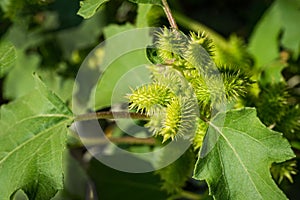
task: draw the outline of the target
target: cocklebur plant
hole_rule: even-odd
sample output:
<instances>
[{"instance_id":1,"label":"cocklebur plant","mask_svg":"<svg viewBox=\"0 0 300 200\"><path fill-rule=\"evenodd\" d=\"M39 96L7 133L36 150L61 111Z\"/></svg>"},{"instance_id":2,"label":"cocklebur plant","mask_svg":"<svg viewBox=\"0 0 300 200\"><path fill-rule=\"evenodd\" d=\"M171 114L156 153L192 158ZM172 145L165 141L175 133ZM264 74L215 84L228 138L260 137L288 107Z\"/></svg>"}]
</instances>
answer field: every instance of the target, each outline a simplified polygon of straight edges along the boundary
<instances>
[{"instance_id":1,"label":"cocklebur plant","mask_svg":"<svg viewBox=\"0 0 300 200\"><path fill-rule=\"evenodd\" d=\"M189 192L191 182L198 184L207 183L210 195L215 199L287 199L271 177L279 184L291 181L296 171L296 160L290 160L294 155L287 140L283 138L280 132L290 141L295 150L299 139L299 120L300 112L297 97L291 93L291 85L284 82L274 83L268 67L255 71L253 77L250 59L244 46L239 38L233 37L221 44L216 40L210 40L211 32L196 31L185 34L179 30L171 16L165 0L131 0L137 3L153 3L163 7L170 21L171 29L163 28L155 34L153 44L146 53L152 64L149 68L153 82L132 89L132 93L127 96L131 112L112 112L96 107L89 107L87 112L95 111L95 113L76 113L76 109L70 110L66 104L36 77L38 87L30 93L6 105L1 106L0 185L0 199L13 199L18 191L27 195L24 199L51 199L63 186L63 153L66 147L82 149L92 147L93 161L105 163L97 155L96 146L100 143L100 152L109 153L108 160L118 161L117 165L108 165L112 168L137 173L153 171L161 176L162 189L167 191L172 199L205 199L208 194ZM138 192L150 199L167 199L165 192L158 190L159 179L151 182L152 172L143 177L142 184L127 184L128 174L121 180L124 173L109 172L91 162L87 163L94 168L87 179L87 186L95 185L97 190L101 187L99 196L108 199L103 192L117 194L118 189L122 190L122 198L127 199L123 192L130 190L131 197L143 198ZM93 121L121 118L127 123L129 118L143 120L139 125L145 124L153 133L154 137L142 138L128 137L126 130L120 130L117 136L117 120L107 120L109 126L104 125L103 137L99 138L100 129L94 128L70 133L67 128L75 121ZM134 60L138 54L133 54L121 62L117 62L107 80L101 79L106 85L104 89L111 91L115 76L126 74L123 63L136 67ZM103 151L102 147L111 142L127 150L134 159L142 162L131 162L127 159L112 159L110 152L115 155L116 151ZM92 16L100 5L108 1L91 1L87 0L82 2L81 14ZM113 26L113 29L134 28L141 26L149 7L140 6L138 12L137 26L130 24ZM15 56L12 45L0 45L4 65ZM15 81L15 77L22 72L22 77L32 64L21 61L17 58L21 71L11 76L14 83L28 83L21 80ZM114 52L104 48L99 48L89 61L98 61ZM27 53L36 53L41 46L29 42L28 48L21 50ZM181 149L177 142L185 137L189 142L185 152ZM96 24L81 27L89 38ZM71 137L80 135L81 143L66 141L66 137L69 133ZM101 94L97 100L112 97L101 88L97 88ZM76 198L77 191L69 190L66 186L67 198ZM163 149L169 145L174 145L158 156L153 156L157 149ZM94 187L83 192L82 199L88 194L95 197ZM118 51L122 45L123 37L111 47ZM158 167L157 163L166 160L173 162L166 167ZM93 75L80 79L85 83L77 85L83 86L92 79ZM147 170L141 169L138 163L144 164L147 159ZM120 105L110 105L110 101L101 106L111 106L112 110ZM259 75L263 71L268 73L264 80ZM147 150L146 157L141 158L141 151ZM11 92L13 87L4 86L4 90ZM156 198L155 193L163 193L164 197ZM120 32L110 28L103 32ZM95 133L94 137L85 137L87 133ZM106 184L98 184L100 179L104 181L109 180ZM99 179L92 173L102 173ZM73 172L67 169L66 177ZM258 117L255 109L244 106L257 107ZM138 185L138 191L133 189L134 185ZM203 182L191 180L192 177ZM77 48L73 55L78 55ZM74 166L72 161L67 166ZM68 33L79 33L75 30ZM144 58L145 53L138 55ZM275 69L278 76L280 70ZM30 56L24 56L24 61Z\"/></svg>"},{"instance_id":2,"label":"cocklebur plant","mask_svg":"<svg viewBox=\"0 0 300 200\"><path fill-rule=\"evenodd\" d=\"M233 102L241 96L245 95L252 82L249 76L236 66L229 66L223 65L211 67L214 53L212 41L202 32L197 33L191 32L189 37L177 30L164 28L160 32L156 34L156 40L151 50L148 49L149 60L155 63L148 68L151 72L153 82L135 89L128 97L130 104L129 108L149 115L151 119L147 126L153 129L155 135L160 135L164 137L163 142L169 139L174 139L179 128L182 127L188 130L189 126L188 123L197 123L198 119L186 117L194 115L191 110L196 108L202 117L210 118L212 109L220 104L226 99L227 102ZM199 139L204 137L203 133L207 127L198 126L196 133L202 132L202 135L196 134L197 139L193 140L197 142L196 147L201 147L202 140ZM193 98L189 97L187 93L193 93L197 100L197 106L193 107L191 102ZM186 86L179 80L183 78L185 81ZM156 127L158 123L162 127ZM191 109L185 109L186 107Z\"/></svg>"},{"instance_id":3,"label":"cocklebur plant","mask_svg":"<svg viewBox=\"0 0 300 200\"><path fill-rule=\"evenodd\" d=\"M148 58L153 64L149 69L152 73L152 77L153 83L132 90L132 94L128 96L130 104L130 108L149 115L150 120L146 126L152 130L155 136L162 135L162 143L185 135L177 134L178 130L183 127L193 127L193 124L197 124L196 128L182 132L181 133L193 132L192 142L195 153L200 150L194 173L194 177L198 179L206 179L210 188L210 192L215 199L239 199L244 195L239 194L228 197L230 189L227 190L228 194L219 193L221 188L217 189L213 179L207 178L207 176L215 176L211 174L203 172L207 166L202 165L206 162L205 156L210 155L218 142L213 142L213 144L204 144L206 137L211 137L207 134L212 134L209 126L214 127L229 145L231 149L235 149L225 136L226 131L222 131L226 125L231 129L233 135L234 129L240 129L239 123L243 124L242 116L238 117L233 123L224 121L225 125L221 122L220 129L211 122L219 117L220 113L224 112L224 106L229 109L242 107L246 104L237 103L241 98L246 98L254 81L252 80L250 71L251 67L251 59L242 41L234 36L230 38L230 47L219 46L216 48L212 40L203 32L190 32L188 36L178 30L174 25L171 29L163 28L157 33L152 46L147 49L147 54ZM166 69L171 69L178 72L178 76L183 77L190 87L197 100L197 106L195 107L200 116L184 118L192 111L186 108L184 113L184 102L188 102L190 98L184 98L183 93L172 92L172 97L165 92L160 91L170 91L170 85L176 91L183 87L181 84L174 84L175 77L166 76L161 72ZM188 176L189 170L187 170L185 175L181 174L181 178L178 185L169 185L175 170L178 166L174 163L162 170L157 171L164 181L162 188L171 193L175 193L181 190L182 182L186 181ZM285 177L291 181L291 174L296 174L294 161L290 165L284 163L273 166L271 171L274 178L279 182ZM272 181L268 180L267 184L271 184L279 200L285 198L276 187ZM259 115L265 113L259 109L267 107L263 102L257 104ZM260 122L251 118L246 112L244 113L254 125L258 127ZM256 192L264 198L270 197L270 193L262 191ZM158 84L166 88L155 91L147 88L154 88ZM152 106L149 107L143 103L142 99L147 99L147 104ZM245 128L240 133L246 133L252 135ZM287 158L273 162L281 162L289 159ZM266 168L264 173L268 173L270 166ZM222 164L219 168L225 168L226 164ZM292 158L293 153L289 150L290 158ZM285 99L286 97L280 93L281 98ZM187 159L182 156L178 162L183 159ZM247 185L243 190L249 189ZM238 162L243 162L240 157ZM237 193L234 189L230 192ZM153 107L157 108L153 113ZM251 168L253 163L247 167ZM227 178L229 188L230 182ZM194 162L192 158L189 162Z\"/></svg>"},{"instance_id":4,"label":"cocklebur plant","mask_svg":"<svg viewBox=\"0 0 300 200\"><path fill-rule=\"evenodd\" d=\"M241 96L245 95L252 82L249 76L235 65L230 67L225 65L209 68L214 54L212 42L204 33L195 33L191 32L190 36L186 36L176 30L164 28L157 34L153 49L148 50L149 59L154 63L148 67L151 72L152 83L139 87L132 91L127 97L130 103L129 108L141 113L147 114L151 119L145 126L149 128L155 136L162 136L162 143L189 135L195 152L199 151L208 128L208 119L212 117L212 110L220 104L226 99L226 103L230 102L234 102ZM161 177L164 182L162 188L171 193L175 193L179 191L189 176L191 170L187 169L185 174L179 173L177 180L178 184L171 183L174 175L174 169L178 169L182 168L176 164L191 157L182 156L179 160L164 169L157 172ZM195 163L195 158L188 160L189 165Z\"/></svg>"},{"instance_id":5,"label":"cocklebur plant","mask_svg":"<svg viewBox=\"0 0 300 200\"><path fill-rule=\"evenodd\" d=\"M139 112L143 112L152 117L146 126L152 130L155 135L159 135L163 137L163 143L169 139L174 139L178 135L182 135L191 134L190 130L193 130L194 122L196 120L198 111L194 109L197 105L196 98L191 88L178 71L169 66L160 66L158 69L157 66L150 66L149 70L153 71L152 76L154 82L150 84L142 86L134 90L132 94L128 95L129 101L133 103L128 108L135 109Z\"/></svg>"}]
</instances>

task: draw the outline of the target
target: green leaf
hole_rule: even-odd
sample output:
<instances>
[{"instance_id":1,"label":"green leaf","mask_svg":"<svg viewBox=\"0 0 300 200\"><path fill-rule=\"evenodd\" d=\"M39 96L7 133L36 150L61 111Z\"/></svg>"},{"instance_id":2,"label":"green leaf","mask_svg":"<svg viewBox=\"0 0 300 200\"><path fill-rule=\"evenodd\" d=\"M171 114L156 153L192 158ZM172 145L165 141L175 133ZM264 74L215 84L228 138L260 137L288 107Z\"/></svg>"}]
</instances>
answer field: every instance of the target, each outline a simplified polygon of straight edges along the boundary
<instances>
[{"instance_id":1,"label":"green leaf","mask_svg":"<svg viewBox=\"0 0 300 200\"><path fill-rule=\"evenodd\" d=\"M49 199L55 195L58 190L62 189L63 181L62 153L65 147L65 140L68 129L67 127L73 119L72 113L57 96L47 89L43 83L35 76L38 87L29 94L18 99L6 105L1 106L0 137L0 199L10 199L11 195L18 190L21 189L26 193L29 199L42 200Z\"/></svg>"},{"instance_id":2,"label":"green leaf","mask_svg":"<svg viewBox=\"0 0 300 200\"><path fill-rule=\"evenodd\" d=\"M146 4L150 4L163 6L162 1L160 0L128 0L134 3Z\"/></svg>"},{"instance_id":3,"label":"green leaf","mask_svg":"<svg viewBox=\"0 0 300 200\"><path fill-rule=\"evenodd\" d=\"M275 60L275 61L268 63L270 64L265 65L263 73L261 75L260 79L260 83L262 86L266 86L268 84L277 84L285 81L283 76L281 72L287 65L287 63L285 63L279 60Z\"/></svg>"},{"instance_id":4,"label":"green leaf","mask_svg":"<svg viewBox=\"0 0 300 200\"><path fill-rule=\"evenodd\" d=\"M279 54L278 42L278 38L280 31L281 27L280 20L280 15L277 11L278 9L276 4L273 4L267 11L262 18L257 24L250 38L249 51L254 57L256 62L255 64L257 67L261 67L266 64L277 58Z\"/></svg>"},{"instance_id":5,"label":"green leaf","mask_svg":"<svg viewBox=\"0 0 300 200\"><path fill-rule=\"evenodd\" d=\"M300 1L298 0L277 0L279 8L280 8L281 18L282 27L284 31L282 38L282 42L283 46L295 52L293 54L295 59L298 58L300 51L300 36L299 38L300 32L300 28L299 24L297 20L294 19L300 19Z\"/></svg>"},{"instance_id":6,"label":"green leaf","mask_svg":"<svg viewBox=\"0 0 300 200\"><path fill-rule=\"evenodd\" d=\"M300 4L300 0L276 0L263 16L261 20L257 24L250 38L249 51L253 54L256 61L256 65L260 67L270 62L279 57L279 50L281 46L293 51L293 55L295 59L299 56L300 48L300 27L297 20L294 19L300 19L300 9L299 11ZM282 30L282 37L279 37Z\"/></svg>"},{"instance_id":7,"label":"green leaf","mask_svg":"<svg viewBox=\"0 0 300 200\"><path fill-rule=\"evenodd\" d=\"M94 46L98 44L99 42L99 38L102 33L103 27L105 27L105 16L101 9L96 15L95 13L94 17L83 21L80 25L67 29L62 30L57 33L57 35L58 41L61 47L63 52L64 58L69 59L71 58L73 53L79 50L86 49ZM69 36L72 35L72 37Z\"/></svg>"},{"instance_id":8,"label":"green leaf","mask_svg":"<svg viewBox=\"0 0 300 200\"><path fill-rule=\"evenodd\" d=\"M265 127L256 116L256 109L248 108L238 110L233 110L217 114L210 123L210 127L205 138L206 143L202 149L194 171L194 178L207 181L210 190L210 194L216 199L245 200L261 199L266 200L274 200L287 199L283 192L276 185L272 178L269 170L273 162L281 162L293 158L294 154L287 140L283 138L281 134L273 131ZM219 138L214 141L213 138ZM209 146L212 148L207 148Z\"/></svg>"},{"instance_id":9,"label":"green leaf","mask_svg":"<svg viewBox=\"0 0 300 200\"><path fill-rule=\"evenodd\" d=\"M5 74L10 68L14 63L16 59L16 54L15 47L10 42L6 41L2 41L1 43L0 41L0 78L4 76Z\"/></svg>"},{"instance_id":10,"label":"green leaf","mask_svg":"<svg viewBox=\"0 0 300 200\"><path fill-rule=\"evenodd\" d=\"M149 5L139 4L138 7L136 21L136 26L139 28L147 27L149 26L147 17L149 12L151 9L152 5Z\"/></svg>"},{"instance_id":11,"label":"green leaf","mask_svg":"<svg viewBox=\"0 0 300 200\"><path fill-rule=\"evenodd\" d=\"M106 2L111 1L109 0L85 0L80 2L80 8L77 14L81 16L86 19L92 17L94 15L101 5L102 5Z\"/></svg>"},{"instance_id":12,"label":"green leaf","mask_svg":"<svg viewBox=\"0 0 300 200\"><path fill-rule=\"evenodd\" d=\"M127 24L121 25L114 24L108 25L108 26L104 28L104 35L105 39L107 39L116 35L123 32L131 30L135 28L135 26L129 23L125 23Z\"/></svg>"},{"instance_id":13,"label":"green leaf","mask_svg":"<svg viewBox=\"0 0 300 200\"><path fill-rule=\"evenodd\" d=\"M108 26L104 31L105 36L109 40L106 40L106 45L104 51L105 56L102 62L107 63L111 62L111 64L107 66L100 66L100 69L103 73L100 80L96 86L95 91L95 95L90 96L96 100L93 109L100 109L109 106L113 103L127 102L126 95L131 92L129 87L134 88L141 83L150 82L149 76L150 77L149 71L145 68L137 68L146 64L150 64L146 56L146 45L152 42L148 29L140 29L139 31L135 32L134 26L127 24L121 26L115 25ZM112 96L113 98L114 102L112 102ZM113 97L113 94L117 95Z\"/></svg>"},{"instance_id":14,"label":"green leaf","mask_svg":"<svg viewBox=\"0 0 300 200\"><path fill-rule=\"evenodd\" d=\"M180 192L185 185L186 182L191 175L194 167L195 159L195 153L190 149L188 149L181 157L171 164L166 167L159 170L156 173L160 175L161 179L163 180L162 189L166 191L171 194L175 194ZM161 159L162 160L163 160L165 156L169 156L168 154L164 154ZM170 153L172 152L167 152Z\"/></svg>"},{"instance_id":15,"label":"green leaf","mask_svg":"<svg viewBox=\"0 0 300 200\"><path fill-rule=\"evenodd\" d=\"M22 96L26 94L34 89L35 83L34 79L32 79L32 74L35 72L39 74L42 78L46 85L52 90L63 100L68 100L71 98L74 81L72 78L67 78L62 76L58 73L59 69L56 71L47 68L39 67L41 60L40 55L35 53L27 54L23 50L18 50L17 53L18 58L17 58L15 66L5 78L4 85L4 97L8 99L15 99ZM63 65L60 66L63 67Z\"/></svg>"}]
</instances>

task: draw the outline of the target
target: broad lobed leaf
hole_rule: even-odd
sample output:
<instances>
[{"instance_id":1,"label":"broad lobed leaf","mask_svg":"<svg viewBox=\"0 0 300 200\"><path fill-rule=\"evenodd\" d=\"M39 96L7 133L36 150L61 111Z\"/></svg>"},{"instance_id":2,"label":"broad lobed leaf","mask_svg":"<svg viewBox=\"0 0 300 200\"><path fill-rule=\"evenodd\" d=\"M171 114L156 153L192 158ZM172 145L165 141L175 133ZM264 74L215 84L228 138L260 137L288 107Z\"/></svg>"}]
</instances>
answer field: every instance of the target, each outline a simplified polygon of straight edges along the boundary
<instances>
[{"instance_id":1,"label":"broad lobed leaf","mask_svg":"<svg viewBox=\"0 0 300 200\"><path fill-rule=\"evenodd\" d=\"M109 0L83 0L85 1L80 1L80 8L77 14L81 16L85 19L87 19L93 16L100 7L102 5L106 2L111 1Z\"/></svg>"},{"instance_id":2,"label":"broad lobed leaf","mask_svg":"<svg viewBox=\"0 0 300 200\"><path fill-rule=\"evenodd\" d=\"M285 161L294 157L294 155L287 140L283 138L281 134L273 131L265 127L256 116L256 109L248 108L238 110L232 110L220 113L214 117L210 123L210 127L207 133L204 146L201 150L200 155L195 167L194 178L207 181L210 190L210 194L216 199L245 200L261 199L268 200L274 200L287 199L283 192L277 186L273 180L269 171L272 163Z\"/></svg>"},{"instance_id":3,"label":"broad lobed leaf","mask_svg":"<svg viewBox=\"0 0 300 200\"><path fill-rule=\"evenodd\" d=\"M55 195L58 190L62 188L63 181L62 154L65 147L65 137L67 133L67 126L73 119L72 113L58 97L46 88L46 86L35 76L38 87L30 93L9 104L1 106L0 137L0 199L9 199L17 190L22 189L30 199L49 199Z\"/></svg>"}]
</instances>

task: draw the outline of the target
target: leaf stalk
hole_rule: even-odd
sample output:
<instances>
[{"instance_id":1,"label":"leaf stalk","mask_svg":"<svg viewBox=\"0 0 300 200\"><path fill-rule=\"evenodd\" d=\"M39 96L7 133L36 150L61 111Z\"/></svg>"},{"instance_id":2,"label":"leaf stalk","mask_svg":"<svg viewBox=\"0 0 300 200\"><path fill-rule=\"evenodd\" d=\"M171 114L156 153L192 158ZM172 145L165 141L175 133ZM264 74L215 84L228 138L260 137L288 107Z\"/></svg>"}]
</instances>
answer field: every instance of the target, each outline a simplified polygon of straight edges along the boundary
<instances>
[{"instance_id":1,"label":"leaf stalk","mask_svg":"<svg viewBox=\"0 0 300 200\"><path fill-rule=\"evenodd\" d=\"M149 120L150 120L150 117L147 115L139 113L121 112L101 111L103 112L88 113L76 116L75 119L75 121L86 121L98 119L120 119L125 118L130 119Z\"/></svg>"}]
</instances>

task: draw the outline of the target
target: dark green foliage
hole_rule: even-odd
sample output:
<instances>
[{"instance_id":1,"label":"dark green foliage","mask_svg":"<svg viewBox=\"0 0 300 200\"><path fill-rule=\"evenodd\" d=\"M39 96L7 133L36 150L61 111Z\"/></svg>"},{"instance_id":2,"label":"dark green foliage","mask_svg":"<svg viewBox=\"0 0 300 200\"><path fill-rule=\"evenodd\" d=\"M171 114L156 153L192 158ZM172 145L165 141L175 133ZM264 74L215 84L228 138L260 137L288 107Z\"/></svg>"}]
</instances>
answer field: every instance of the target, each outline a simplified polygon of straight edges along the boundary
<instances>
[{"instance_id":1,"label":"dark green foliage","mask_svg":"<svg viewBox=\"0 0 300 200\"><path fill-rule=\"evenodd\" d=\"M286 84L281 83L279 84L273 85L269 85L263 88L262 89L259 95L257 102L258 115L267 126L273 125L278 122L284 117L288 104L289 93L288 93Z\"/></svg>"},{"instance_id":2,"label":"dark green foliage","mask_svg":"<svg viewBox=\"0 0 300 200\"><path fill-rule=\"evenodd\" d=\"M242 69L236 66L235 67L231 67L227 65L220 65L222 66L218 66L218 69L221 74L224 85L225 92L227 100L230 101L236 100L240 97L241 97L245 96L251 86L252 83L254 83L251 79L249 74L248 74Z\"/></svg>"},{"instance_id":3,"label":"dark green foliage","mask_svg":"<svg viewBox=\"0 0 300 200\"><path fill-rule=\"evenodd\" d=\"M109 167L103 164L96 159L92 159L89 166L87 170L89 177L93 177L94 182L90 183L95 192L94 196L96 196L100 199L111 200L122 199L127 200L142 200L140 199L149 200L153 200L155 199L160 200L167 199L168 196L166 192L160 190L160 185L161 181L158 175L150 172L148 173L128 173L119 171Z\"/></svg>"},{"instance_id":4,"label":"dark green foliage","mask_svg":"<svg viewBox=\"0 0 300 200\"><path fill-rule=\"evenodd\" d=\"M296 175L297 173L296 166L297 166L296 162L297 164L296 160L291 160L281 163L273 163L272 168L271 166L271 171L274 178L279 184L286 178L292 183L293 183L293 180L292 175Z\"/></svg>"},{"instance_id":5,"label":"dark green foliage","mask_svg":"<svg viewBox=\"0 0 300 200\"><path fill-rule=\"evenodd\" d=\"M179 193L185 185L186 182L191 175L192 171L194 167L195 159L195 153L190 149L188 149L182 156L173 163L166 167L157 171L156 173L159 174L163 182L162 183L162 189L167 191L168 193L172 194Z\"/></svg>"},{"instance_id":6,"label":"dark green foliage","mask_svg":"<svg viewBox=\"0 0 300 200\"><path fill-rule=\"evenodd\" d=\"M184 61L182 57L183 57L185 48L188 40L186 36L181 32L177 30L164 28L162 31L157 33L157 37L158 39L155 43L156 48L157 46L157 56L163 60L163 63L160 64L169 64L180 67L180 66L184 65Z\"/></svg>"},{"instance_id":7,"label":"dark green foliage","mask_svg":"<svg viewBox=\"0 0 300 200\"><path fill-rule=\"evenodd\" d=\"M295 105L297 106L291 105L286 108L286 111L281 119L277 123L274 129L283 133L285 136L286 137L291 140L299 140L300 138L300 109L299 104Z\"/></svg>"},{"instance_id":8,"label":"dark green foliage","mask_svg":"<svg viewBox=\"0 0 300 200\"><path fill-rule=\"evenodd\" d=\"M223 96L226 96L227 100L230 101L235 100L245 94L252 82L249 75L248 75L239 67L228 67L233 63L233 61L228 65L215 66L211 57L214 53L212 40L207 37L204 33L197 33L191 32L190 36L186 36L178 30L163 28L160 33L157 33L157 39L153 46L147 50L147 54L150 61L155 64L161 64L170 65L181 72L188 81L190 82L197 97L200 108L201 106L200 112L205 113L210 110L212 106L219 104L223 100ZM238 51L243 48L238 41L237 45L232 47L234 51ZM239 60L237 63L242 61L246 55L243 54L242 58L236 58L231 60ZM224 52L218 52L218 56L223 55ZM165 78L160 78L158 82L162 81Z\"/></svg>"}]
</instances>

